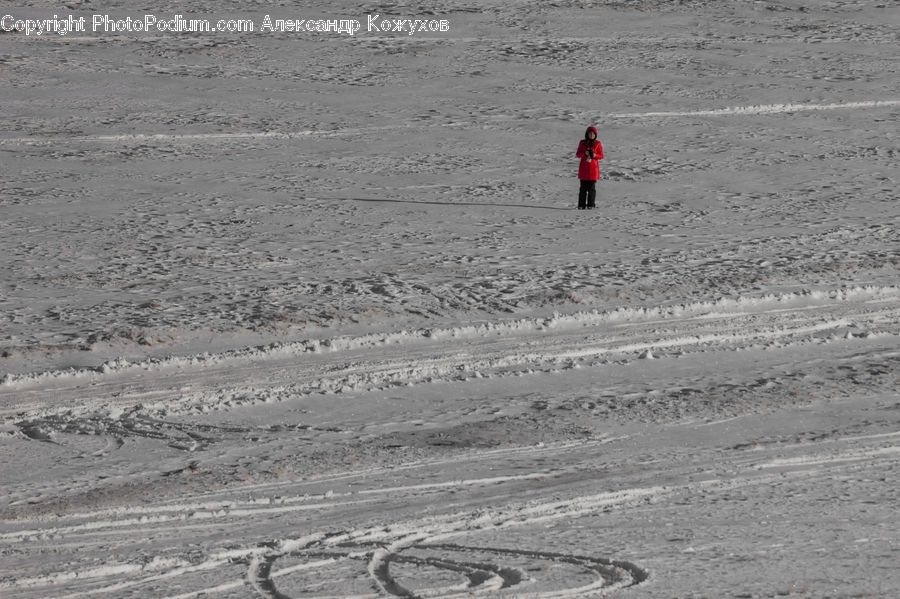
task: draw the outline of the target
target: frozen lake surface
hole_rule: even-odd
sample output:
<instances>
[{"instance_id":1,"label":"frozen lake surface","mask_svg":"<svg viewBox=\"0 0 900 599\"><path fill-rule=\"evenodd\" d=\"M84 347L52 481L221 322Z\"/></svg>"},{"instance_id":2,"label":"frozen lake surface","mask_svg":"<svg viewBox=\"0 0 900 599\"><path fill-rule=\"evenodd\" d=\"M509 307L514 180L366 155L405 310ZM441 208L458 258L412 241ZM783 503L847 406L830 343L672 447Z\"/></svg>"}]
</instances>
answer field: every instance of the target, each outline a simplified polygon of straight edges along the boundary
<instances>
[{"instance_id":1,"label":"frozen lake surface","mask_svg":"<svg viewBox=\"0 0 900 599\"><path fill-rule=\"evenodd\" d=\"M14 598L601 597L643 598L900 597L900 380L900 87L900 5L882 1L627 0L318 4L305 8L234 3L162 3L152 13L228 19L359 19L365 29L352 36L333 32L0 34L0 167L0 482L0 596ZM576 147L587 125L596 125L604 150L595 211L576 211ZM16 20L102 13L121 19L151 12L122 2L68 10L37 0L10 12ZM372 16L448 20L445 32L364 31Z\"/></svg>"}]
</instances>

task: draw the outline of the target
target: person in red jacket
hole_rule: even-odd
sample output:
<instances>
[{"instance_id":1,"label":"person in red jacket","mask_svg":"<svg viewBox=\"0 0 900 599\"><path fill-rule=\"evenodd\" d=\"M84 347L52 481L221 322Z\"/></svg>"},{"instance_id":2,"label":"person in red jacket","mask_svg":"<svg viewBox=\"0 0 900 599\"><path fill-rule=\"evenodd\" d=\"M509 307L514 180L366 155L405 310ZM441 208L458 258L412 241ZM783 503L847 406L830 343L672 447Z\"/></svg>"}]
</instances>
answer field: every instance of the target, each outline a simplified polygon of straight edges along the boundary
<instances>
[{"instance_id":1,"label":"person in red jacket","mask_svg":"<svg viewBox=\"0 0 900 599\"><path fill-rule=\"evenodd\" d=\"M592 126L587 128L584 139L580 141L576 154L581 160L578 173L580 184L578 199L578 209L595 209L596 189L596 183L599 178L599 160L603 159L603 153L601 144L597 138L597 129Z\"/></svg>"}]
</instances>

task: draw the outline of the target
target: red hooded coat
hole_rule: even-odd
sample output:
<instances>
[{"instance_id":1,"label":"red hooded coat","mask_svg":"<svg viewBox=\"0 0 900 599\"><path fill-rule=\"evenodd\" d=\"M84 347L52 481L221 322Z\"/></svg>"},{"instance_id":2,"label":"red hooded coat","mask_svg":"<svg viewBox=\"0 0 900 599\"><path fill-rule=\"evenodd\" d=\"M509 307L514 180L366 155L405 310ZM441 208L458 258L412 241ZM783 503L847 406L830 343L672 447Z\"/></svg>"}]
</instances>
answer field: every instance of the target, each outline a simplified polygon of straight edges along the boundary
<instances>
[{"instance_id":1,"label":"red hooded coat","mask_svg":"<svg viewBox=\"0 0 900 599\"><path fill-rule=\"evenodd\" d=\"M581 159L579 167L578 176L580 180L594 181L599 180L599 160L603 159L603 153L601 144L596 138L596 128L590 126L585 133L585 138L580 142L575 156ZM595 135L594 145L593 148L588 144L587 133L592 131ZM594 155L594 159L589 159L586 150L593 149Z\"/></svg>"}]
</instances>

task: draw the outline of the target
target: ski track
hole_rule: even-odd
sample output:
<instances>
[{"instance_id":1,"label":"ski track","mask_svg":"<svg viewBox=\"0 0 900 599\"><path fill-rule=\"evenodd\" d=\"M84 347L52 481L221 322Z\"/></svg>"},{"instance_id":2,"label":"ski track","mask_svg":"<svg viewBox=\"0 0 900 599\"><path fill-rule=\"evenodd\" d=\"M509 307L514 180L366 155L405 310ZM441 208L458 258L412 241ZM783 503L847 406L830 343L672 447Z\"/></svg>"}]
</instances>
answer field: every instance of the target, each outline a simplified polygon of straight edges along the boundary
<instances>
[{"instance_id":1,"label":"ski track","mask_svg":"<svg viewBox=\"0 0 900 599\"><path fill-rule=\"evenodd\" d=\"M801 103L755 105L706 110L646 112L638 113L614 113L608 116L615 118L638 119L645 118L678 117L688 117L692 116L705 117L779 114L812 111L839 110L851 110L881 108L900 106L900 100L891 100L863 101L821 104Z\"/></svg>"},{"instance_id":2,"label":"ski track","mask_svg":"<svg viewBox=\"0 0 900 599\"><path fill-rule=\"evenodd\" d=\"M0 138L0 145L79 143L95 142L100 143L137 143L151 141L162 141L182 143L227 140L258 139L287 139L311 137L346 137L375 134L386 131L395 131L399 128L422 127L419 123L402 125L359 127L331 130L267 131L247 132L166 134L160 133L135 133L116 135L63 136L41 136ZM844 110L859 110L900 107L900 100L886 99L882 100L856 101L839 103L794 103L754 105L690 111L654 111L631 113L608 113L605 118L624 119L691 117L755 116L813 111ZM530 117L495 115L491 120L529 120ZM433 125L428 127L447 127L476 126L472 124L450 123Z\"/></svg>"}]
</instances>

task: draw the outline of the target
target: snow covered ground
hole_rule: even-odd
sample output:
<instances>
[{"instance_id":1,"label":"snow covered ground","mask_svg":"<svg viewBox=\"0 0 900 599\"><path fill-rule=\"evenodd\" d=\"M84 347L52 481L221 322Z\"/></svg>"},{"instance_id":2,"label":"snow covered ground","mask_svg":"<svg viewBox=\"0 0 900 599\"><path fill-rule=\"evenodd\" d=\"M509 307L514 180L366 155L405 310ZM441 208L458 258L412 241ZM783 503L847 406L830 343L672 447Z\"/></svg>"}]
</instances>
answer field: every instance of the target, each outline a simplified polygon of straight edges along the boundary
<instances>
[{"instance_id":1,"label":"snow covered ground","mask_svg":"<svg viewBox=\"0 0 900 599\"><path fill-rule=\"evenodd\" d=\"M224 19L359 19L364 29L354 36L325 32L0 34L0 173L0 596L13 598L616 597L627 598L900 597L900 226L900 4L882 0L545 0L287 4L86 2L74 8L33 0L5 21L99 14ZM596 211L575 211L577 142L592 123L605 147ZM446 19L449 32L365 32L368 14L389 18Z\"/></svg>"}]
</instances>

